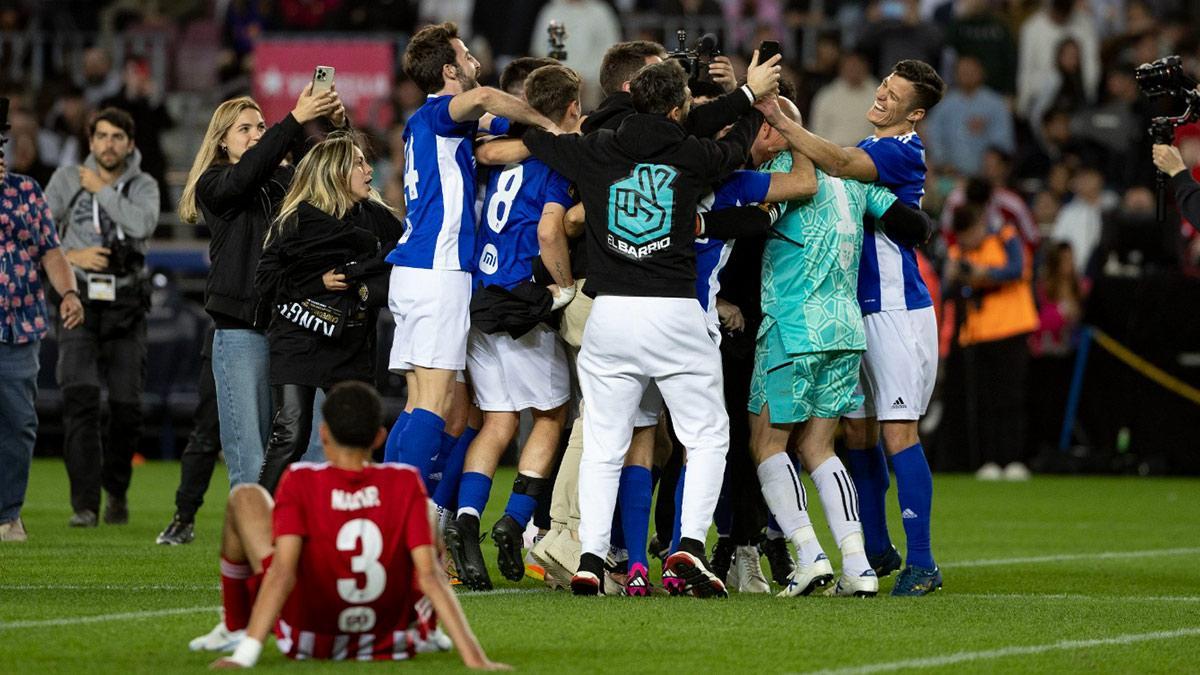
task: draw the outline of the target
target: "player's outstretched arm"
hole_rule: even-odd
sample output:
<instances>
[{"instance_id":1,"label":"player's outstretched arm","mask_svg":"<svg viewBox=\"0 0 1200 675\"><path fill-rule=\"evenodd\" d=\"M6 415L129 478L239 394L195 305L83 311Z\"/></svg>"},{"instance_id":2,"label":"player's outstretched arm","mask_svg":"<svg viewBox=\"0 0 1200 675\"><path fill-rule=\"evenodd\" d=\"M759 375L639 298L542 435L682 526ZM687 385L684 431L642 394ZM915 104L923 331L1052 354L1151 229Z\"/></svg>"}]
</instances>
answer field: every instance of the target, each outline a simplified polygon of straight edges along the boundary
<instances>
[{"instance_id":1,"label":"player's outstretched arm","mask_svg":"<svg viewBox=\"0 0 1200 675\"><path fill-rule=\"evenodd\" d=\"M810 199L818 192L818 185L814 165L810 159L795 151L791 151L792 167L789 173L772 173L770 184L767 194L767 202L779 202Z\"/></svg>"},{"instance_id":2,"label":"player's outstretched arm","mask_svg":"<svg viewBox=\"0 0 1200 675\"><path fill-rule=\"evenodd\" d=\"M490 661L472 631L457 599L442 568L437 564L435 547L430 544L414 548L411 553L421 590L430 599L439 620L442 623L467 667L478 670L510 670L511 666Z\"/></svg>"},{"instance_id":3,"label":"player's outstretched arm","mask_svg":"<svg viewBox=\"0 0 1200 675\"><path fill-rule=\"evenodd\" d=\"M811 159L817 168L834 177L849 178L866 182L872 182L878 179L878 171L871 157L861 148L843 148L805 129L802 125L787 117L775 105L771 108L760 105L759 109L766 115L768 121L787 141L793 150Z\"/></svg>"},{"instance_id":4,"label":"player's outstretched arm","mask_svg":"<svg viewBox=\"0 0 1200 675\"><path fill-rule=\"evenodd\" d=\"M215 669L252 667L256 664L267 636L273 627L296 582L296 572L302 548L302 538L297 535L285 535L277 538L271 564L266 573L252 610L245 636L231 656L219 659L210 666Z\"/></svg>"},{"instance_id":5,"label":"player's outstretched arm","mask_svg":"<svg viewBox=\"0 0 1200 675\"><path fill-rule=\"evenodd\" d=\"M449 103L449 115L457 122L477 120L487 113L533 127L544 129L556 134L561 132L553 122L535 110L523 100L492 87L479 87L454 96Z\"/></svg>"},{"instance_id":6,"label":"player's outstretched arm","mask_svg":"<svg viewBox=\"0 0 1200 675\"><path fill-rule=\"evenodd\" d=\"M522 140L513 138L498 138L481 143L476 147L475 154L477 163L484 165L504 165L523 161L531 156L530 152Z\"/></svg>"}]
</instances>

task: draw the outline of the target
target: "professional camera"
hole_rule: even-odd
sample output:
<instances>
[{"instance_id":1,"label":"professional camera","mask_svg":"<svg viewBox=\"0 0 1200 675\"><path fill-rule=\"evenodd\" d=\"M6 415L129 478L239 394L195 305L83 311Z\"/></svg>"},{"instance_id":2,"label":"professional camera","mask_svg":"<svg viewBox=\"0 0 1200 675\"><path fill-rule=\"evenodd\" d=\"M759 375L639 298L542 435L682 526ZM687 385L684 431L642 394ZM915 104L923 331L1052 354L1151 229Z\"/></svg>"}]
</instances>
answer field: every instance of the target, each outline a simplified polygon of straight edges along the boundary
<instances>
[{"instance_id":1,"label":"professional camera","mask_svg":"<svg viewBox=\"0 0 1200 675\"><path fill-rule=\"evenodd\" d=\"M687 32L679 29L676 34L677 40L677 49L668 54L668 58L677 60L688 74L690 80L710 81L708 66L714 58L721 55L718 45L717 37L711 33L707 33L701 36L696 45L691 49L687 49Z\"/></svg>"},{"instance_id":2,"label":"professional camera","mask_svg":"<svg viewBox=\"0 0 1200 675\"><path fill-rule=\"evenodd\" d=\"M566 32L565 26L561 22L555 21L551 21L547 27L549 48L548 53L548 57L559 61L565 61L568 57L565 44Z\"/></svg>"},{"instance_id":3,"label":"professional camera","mask_svg":"<svg viewBox=\"0 0 1200 675\"><path fill-rule=\"evenodd\" d=\"M1176 128L1200 119L1200 93L1197 89L1197 81L1184 72L1181 58L1177 55L1171 55L1137 67L1134 74L1139 87L1149 99L1165 99L1183 104L1184 110L1180 115L1152 117L1148 132L1155 144L1172 145ZM1161 223L1165 218L1165 205L1166 177L1161 171L1156 174L1157 201L1156 216Z\"/></svg>"}]
</instances>

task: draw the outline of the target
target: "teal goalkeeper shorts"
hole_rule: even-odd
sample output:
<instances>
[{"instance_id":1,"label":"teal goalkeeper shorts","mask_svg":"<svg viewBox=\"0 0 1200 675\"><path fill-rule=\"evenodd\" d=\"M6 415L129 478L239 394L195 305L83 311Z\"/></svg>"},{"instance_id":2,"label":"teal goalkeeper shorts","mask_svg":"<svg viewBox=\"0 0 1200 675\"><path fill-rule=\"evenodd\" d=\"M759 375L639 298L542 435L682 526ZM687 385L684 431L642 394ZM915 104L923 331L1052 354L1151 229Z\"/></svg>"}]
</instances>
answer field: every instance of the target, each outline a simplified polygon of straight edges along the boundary
<instances>
[{"instance_id":1,"label":"teal goalkeeper shorts","mask_svg":"<svg viewBox=\"0 0 1200 675\"><path fill-rule=\"evenodd\" d=\"M858 408L863 403L863 397L855 393L859 378L861 351L840 351L816 352L796 355L788 354L783 344L778 325L772 325L758 336L748 410L756 415L762 412L764 405L769 405L771 423L777 424L800 423L812 417L836 419Z\"/></svg>"}]
</instances>

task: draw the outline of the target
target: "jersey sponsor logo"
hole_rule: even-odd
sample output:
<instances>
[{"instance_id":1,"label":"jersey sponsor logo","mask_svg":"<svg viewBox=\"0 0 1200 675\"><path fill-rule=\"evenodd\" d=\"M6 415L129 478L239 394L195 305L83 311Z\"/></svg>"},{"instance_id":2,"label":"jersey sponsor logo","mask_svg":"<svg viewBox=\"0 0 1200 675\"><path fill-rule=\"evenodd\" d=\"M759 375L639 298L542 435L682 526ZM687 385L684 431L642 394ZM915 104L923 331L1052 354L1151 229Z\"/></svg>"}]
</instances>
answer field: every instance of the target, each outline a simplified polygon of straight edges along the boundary
<instances>
[{"instance_id":1,"label":"jersey sponsor logo","mask_svg":"<svg viewBox=\"0 0 1200 675\"><path fill-rule=\"evenodd\" d=\"M337 489L331 490L331 509L338 511L351 511L381 506L378 487L368 486L352 493Z\"/></svg>"},{"instance_id":2,"label":"jersey sponsor logo","mask_svg":"<svg viewBox=\"0 0 1200 675\"><path fill-rule=\"evenodd\" d=\"M498 269L498 250L493 244L488 243L482 249L479 261L479 270L485 274L490 275L495 273Z\"/></svg>"},{"instance_id":3,"label":"jersey sponsor logo","mask_svg":"<svg viewBox=\"0 0 1200 675\"><path fill-rule=\"evenodd\" d=\"M674 196L673 183L678 174L677 170L667 165L649 164L637 164L628 176L612 184L609 191L608 236L609 247L626 256L639 258L668 247L674 207Z\"/></svg>"}]
</instances>

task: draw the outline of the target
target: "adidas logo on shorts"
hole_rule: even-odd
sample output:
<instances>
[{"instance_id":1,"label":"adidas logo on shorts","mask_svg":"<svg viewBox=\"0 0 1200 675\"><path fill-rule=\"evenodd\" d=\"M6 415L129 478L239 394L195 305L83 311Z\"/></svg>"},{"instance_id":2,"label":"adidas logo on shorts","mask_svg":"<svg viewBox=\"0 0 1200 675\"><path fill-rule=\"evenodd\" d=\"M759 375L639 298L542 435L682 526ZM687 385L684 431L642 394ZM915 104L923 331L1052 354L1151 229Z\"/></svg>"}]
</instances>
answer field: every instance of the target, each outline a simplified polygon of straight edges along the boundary
<instances>
[{"instance_id":1,"label":"adidas logo on shorts","mask_svg":"<svg viewBox=\"0 0 1200 675\"><path fill-rule=\"evenodd\" d=\"M902 511L902 519L915 519L919 517L915 512L907 508Z\"/></svg>"},{"instance_id":2,"label":"adidas logo on shorts","mask_svg":"<svg viewBox=\"0 0 1200 675\"><path fill-rule=\"evenodd\" d=\"M892 409L904 409L907 407L905 403L902 398L903 397L898 397L891 406Z\"/></svg>"}]
</instances>

